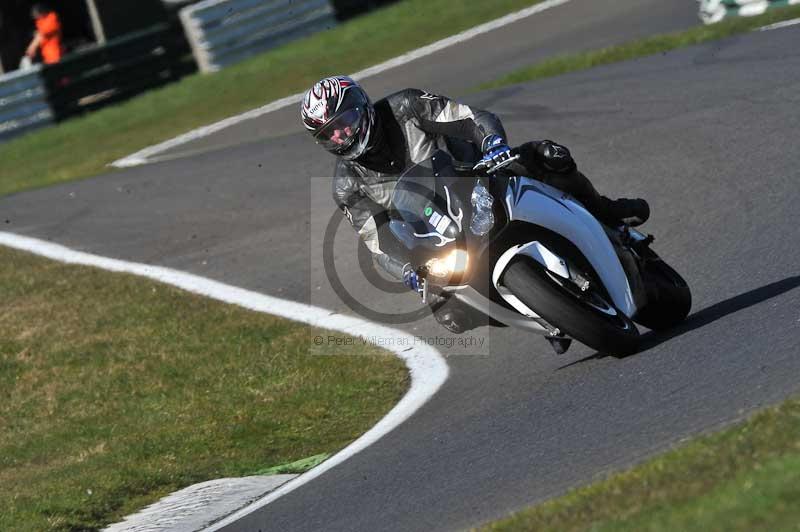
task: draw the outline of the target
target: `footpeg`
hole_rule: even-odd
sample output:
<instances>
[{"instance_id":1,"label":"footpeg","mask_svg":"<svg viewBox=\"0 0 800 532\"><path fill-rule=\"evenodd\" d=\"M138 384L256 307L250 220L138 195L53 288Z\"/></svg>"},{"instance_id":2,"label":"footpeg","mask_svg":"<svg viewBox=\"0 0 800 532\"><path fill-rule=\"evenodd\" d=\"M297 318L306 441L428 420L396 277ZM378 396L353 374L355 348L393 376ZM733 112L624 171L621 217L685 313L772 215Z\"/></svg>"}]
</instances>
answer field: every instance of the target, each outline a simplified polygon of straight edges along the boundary
<instances>
[{"instance_id":1,"label":"footpeg","mask_svg":"<svg viewBox=\"0 0 800 532\"><path fill-rule=\"evenodd\" d=\"M653 234L649 234L642 240L638 241L635 245L638 247L642 248L647 247L654 242L655 238Z\"/></svg>"},{"instance_id":2,"label":"footpeg","mask_svg":"<svg viewBox=\"0 0 800 532\"><path fill-rule=\"evenodd\" d=\"M629 227L625 227L621 230L623 237L623 241L624 245L637 252L637 253L647 248L654 242L655 238L652 234L645 235L638 231Z\"/></svg>"},{"instance_id":3,"label":"footpeg","mask_svg":"<svg viewBox=\"0 0 800 532\"><path fill-rule=\"evenodd\" d=\"M566 353L571 345L572 339L570 338L555 336L552 337L548 337L546 338L550 343L556 354L559 355Z\"/></svg>"}]
</instances>

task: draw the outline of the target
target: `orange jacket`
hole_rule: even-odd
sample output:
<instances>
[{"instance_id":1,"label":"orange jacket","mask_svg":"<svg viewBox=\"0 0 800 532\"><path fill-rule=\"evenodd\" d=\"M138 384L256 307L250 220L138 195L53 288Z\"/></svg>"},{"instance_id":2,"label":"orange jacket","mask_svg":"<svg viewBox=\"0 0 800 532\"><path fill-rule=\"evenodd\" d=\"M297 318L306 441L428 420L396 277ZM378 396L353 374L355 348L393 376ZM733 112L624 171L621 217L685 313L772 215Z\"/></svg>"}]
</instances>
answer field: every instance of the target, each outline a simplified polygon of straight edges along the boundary
<instances>
[{"instance_id":1,"label":"orange jacket","mask_svg":"<svg viewBox=\"0 0 800 532\"><path fill-rule=\"evenodd\" d=\"M61 30L61 24L56 13L52 11L34 20L37 30L41 37L41 42L40 46L43 62L47 64L56 63L60 60L62 55Z\"/></svg>"}]
</instances>

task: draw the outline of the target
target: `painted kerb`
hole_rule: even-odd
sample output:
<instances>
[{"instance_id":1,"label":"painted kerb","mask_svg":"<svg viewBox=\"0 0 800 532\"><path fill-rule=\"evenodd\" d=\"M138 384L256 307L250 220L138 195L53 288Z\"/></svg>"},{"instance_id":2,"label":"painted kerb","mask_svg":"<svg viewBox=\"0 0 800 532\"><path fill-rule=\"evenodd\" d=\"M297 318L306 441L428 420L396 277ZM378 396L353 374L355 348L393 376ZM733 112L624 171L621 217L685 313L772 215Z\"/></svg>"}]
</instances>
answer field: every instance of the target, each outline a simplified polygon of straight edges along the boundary
<instances>
[{"instance_id":1,"label":"painted kerb","mask_svg":"<svg viewBox=\"0 0 800 532\"><path fill-rule=\"evenodd\" d=\"M47 94L41 74L41 67L37 65L29 69L16 71L0 76L0 141L4 141L23 133L31 129L52 123L53 119L53 113L47 101Z\"/></svg>"},{"instance_id":2,"label":"painted kerb","mask_svg":"<svg viewBox=\"0 0 800 532\"><path fill-rule=\"evenodd\" d=\"M336 24L333 7L328 0L206 0L180 10L180 17L199 68L204 72L213 72L253 55L288 42L331 27Z\"/></svg>"}]
</instances>

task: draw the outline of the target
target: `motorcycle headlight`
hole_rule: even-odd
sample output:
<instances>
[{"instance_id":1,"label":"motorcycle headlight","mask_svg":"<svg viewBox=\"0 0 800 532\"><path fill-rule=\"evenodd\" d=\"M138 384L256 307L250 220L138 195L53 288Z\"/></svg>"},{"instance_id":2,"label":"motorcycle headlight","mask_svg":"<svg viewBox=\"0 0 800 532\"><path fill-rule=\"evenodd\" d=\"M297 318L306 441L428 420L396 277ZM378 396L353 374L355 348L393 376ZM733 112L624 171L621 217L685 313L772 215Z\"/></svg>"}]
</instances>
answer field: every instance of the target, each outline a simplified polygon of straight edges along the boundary
<instances>
[{"instance_id":1,"label":"motorcycle headlight","mask_svg":"<svg viewBox=\"0 0 800 532\"><path fill-rule=\"evenodd\" d=\"M468 265L469 256L466 251L457 249L450 252L447 256L440 258L433 258L426 263L430 275L441 278L447 278L454 274L462 274L466 272Z\"/></svg>"}]
</instances>

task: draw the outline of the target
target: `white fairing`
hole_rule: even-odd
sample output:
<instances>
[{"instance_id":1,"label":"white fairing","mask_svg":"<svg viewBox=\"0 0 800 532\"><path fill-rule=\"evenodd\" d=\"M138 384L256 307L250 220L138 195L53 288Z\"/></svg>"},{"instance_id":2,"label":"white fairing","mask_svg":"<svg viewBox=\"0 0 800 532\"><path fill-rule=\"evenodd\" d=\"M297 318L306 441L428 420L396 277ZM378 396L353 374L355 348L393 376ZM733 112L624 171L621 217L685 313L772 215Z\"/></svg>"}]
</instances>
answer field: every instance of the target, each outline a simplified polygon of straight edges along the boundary
<instances>
[{"instance_id":1,"label":"white fairing","mask_svg":"<svg viewBox=\"0 0 800 532\"><path fill-rule=\"evenodd\" d=\"M566 238L580 250L598 274L616 307L629 318L637 311L628 280L611 242L599 222L578 202L570 196L559 190L532 179L524 177L515 177L510 181L505 200L511 220L525 221L548 229ZM538 248L543 247L537 242L537 254L542 255L541 259L537 259L550 269L547 258ZM529 256L534 249L525 249L523 245L518 249ZM503 271L495 269L495 276Z\"/></svg>"},{"instance_id":2,"label":"white fairing","mask_svg":"<svg viewBox=\"0 0 800 532\"><path fill-rule=\"evenodd\" d=\"M518 255L526 255L543 264L549 270L565 279L569 279L569 272L564 261L538 241L534 241L521 245L513 246L504 252L495 264L492 278L493 284L501 297L520 313L527 317L536 318L540 317L537 313L522 302L509 290L500 284L500 277L513 258Z\"/></svg>"}]
</instances>

